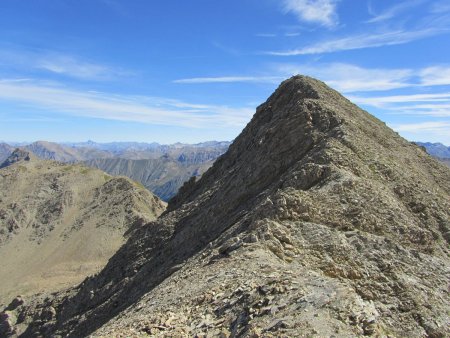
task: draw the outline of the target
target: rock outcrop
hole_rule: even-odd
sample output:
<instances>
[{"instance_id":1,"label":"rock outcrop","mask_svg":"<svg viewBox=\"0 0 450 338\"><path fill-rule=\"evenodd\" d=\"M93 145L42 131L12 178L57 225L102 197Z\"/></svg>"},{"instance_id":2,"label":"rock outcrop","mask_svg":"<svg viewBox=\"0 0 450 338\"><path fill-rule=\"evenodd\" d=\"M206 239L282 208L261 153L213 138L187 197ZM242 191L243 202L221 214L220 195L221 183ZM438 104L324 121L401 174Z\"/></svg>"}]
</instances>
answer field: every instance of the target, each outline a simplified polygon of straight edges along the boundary
<instances>
[{"instance_id":1,"label":"rock outcrop","mask_svg":"<svg viewBox=\"0 0 450 338\"><path fill-rule=\"evenodd\" d=\"M19 148L17 148L1 163L0 164L0 169L4 168L18 162L25 161L30 161L34 156L34 155L27 151Z\"/></svg>"},{"instance_id":2,"label":"rock outcrop","mask_svg":"<svg viewBox=\"0 0 450 338\"><path fill-rule=\"evenodd\" d=\"M311 336L326 337L389 336L412 337L444 337L450 335L449 322L450 298L448 293L450 224L450 170L431 157L419 147L403 139L382 122L356 106L321 82L307 77L297 76L282 83L272 96L258 108L252 120L230 147L199 180L191 179L169 203L168 210L157 220L137 229L98 275L87 279L80 285L49 297L36 297L17 307L12 315L3 314L9 330L24 337L42 335L123 337L145 335L160 336L275 337Z\"/></svg>"}]
</instances>

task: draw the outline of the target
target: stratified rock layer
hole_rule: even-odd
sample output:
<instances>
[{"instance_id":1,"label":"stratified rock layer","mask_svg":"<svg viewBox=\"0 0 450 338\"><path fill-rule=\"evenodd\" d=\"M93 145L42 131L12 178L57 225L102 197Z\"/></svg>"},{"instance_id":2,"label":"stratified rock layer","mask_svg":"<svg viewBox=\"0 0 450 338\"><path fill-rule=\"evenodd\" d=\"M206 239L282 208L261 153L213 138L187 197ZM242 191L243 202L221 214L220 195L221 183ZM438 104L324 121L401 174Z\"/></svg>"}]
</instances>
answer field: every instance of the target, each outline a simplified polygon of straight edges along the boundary
<instances>
[{"instance_id":1,"label":"stratified rock layer","mask_svg":"<svg viewBox=\"0 0 450 338\"><path fill-rule=\"evenodd\" d=\"M450 298L448 293L450 222L450 171L419 148L403 139L377 119L353 104L321 82L307 77L297 76L282 83L268 101L259 107L253 118L229 149L198 181L190 180L170 202L167 212L135 233L97 276L87 279L79 286L45 299L37 297L16 308L17 320L11 320L9 327L24 336L59 334L65 336L172 336L269 337L320 336L350 337L365 335L412 337L444 337L450 335L449 324Z\"/></svg>"}]
</instances>

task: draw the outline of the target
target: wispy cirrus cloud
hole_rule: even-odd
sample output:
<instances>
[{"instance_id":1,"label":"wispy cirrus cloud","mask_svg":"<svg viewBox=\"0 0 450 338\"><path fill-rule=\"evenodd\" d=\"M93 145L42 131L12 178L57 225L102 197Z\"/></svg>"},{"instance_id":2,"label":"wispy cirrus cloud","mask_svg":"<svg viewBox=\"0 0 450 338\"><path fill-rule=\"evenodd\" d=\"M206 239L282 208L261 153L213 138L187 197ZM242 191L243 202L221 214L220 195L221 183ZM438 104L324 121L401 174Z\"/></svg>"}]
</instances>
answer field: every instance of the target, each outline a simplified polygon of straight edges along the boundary
<instances>
[{"instance_id":1,"label":"wispy cirrus cloud","mask_svg":"<svg viewBox=\"0 0 450 338\"><path fill-rule=\"evenodd\" d=\"M428 121L426 122L415 123L407 124L392 124L391 127L397 131L402 132L421 132L419 133L428 132L435 132L444 131L446 132L450 130L450 121Z\"/></svg>"},{"instance_id":2,"label":"wispy cirrus cloud","mask_svg":"<svg viewBox=\"0 0 450 338\"><path fill-rule=\"evenodd\" d=\"M320 25L328 27L335 27L338 23L338 16L336 12L336 8L338 0L283 0L283 8L285 12L290 12L297 16L300 21L320 24Z\"/></svg>"},{"instance_id":3,"label":"wispy cirrus cloud","mask_svg":"<svg viewBox=\"0 0 450 338\"><path fill-rule=\"evenodd\" d=\"M277 56L290 56L320 54L330 53L369 48L374 48L404 44L434 36L450 33L450 8L446 1L440 1L413 0L409 1L403 1L385 9L380 13L376 13L369 7L372 17L365 22L375 24L370 26L363 26L358 33L343 35L308 44L295 48L280 50L271 50L263 52L263 54ZM421 5L420 12L421 16L417 16L417 8L414 12L410 9ZM370 27L370 31L366 30Z\"/></svg>"},{"instance_id":4,"label":"wispy cirrus cloud","mask_svg":"<svg viewBox=\"0 0 450 338\"><path fill-rule=\"evenodd\" d=\"M109 79L114 76L119 74L124 74L124 72L119 72L110 67L94 63L78 60L73 57L65 55L53 55L49 56L43 57L37 59L34 64L34 67L40 69L57 74L82 79L96 80Z\"/></svg>"},{"instance_id":5,"label":"wispy cirrus cloud","mask_svg":"<svg viewBox=\"0 0 450 338\"><path fill-rule=\"evenodd\" d=\"M255 34L256 37L265 38L275 38L279 37L290 38L296 37L302 35L298 32L285 32L283 33L259 33Z\"/></svg>"},{"instance_id":6,"label":"wispy cirrus cloud","mask_svg":"<svg viewBox=\"0 0 450 338\"><path fill-rule=\"evenodd\" d=\"M425 94L396 95L376 96L349 96L348 98L354 102L362 105L374 107L381 109L386 112L397 115L422 116L449 118L450 116L450 93Z\"/></svg>"},{"instance_id":7,"label":"wispy cirrus cloud","mask_svg":"<svg viewBox=\"0 0 450 338\"><path fill-rule=\"evenodd\" d=\"M366 21L366 23L376 23L384 21L389 20L410 9L418 6L424 3L426 0L410 0L408 1L400 2L386 9L380 13L375 13L370 3L369 4L369 13L372 14L372 18Z\"/></svg>"},{"instance_id":8,"label":"wispy cirrus cloud","mask_svg":"<svg viewBox=\"0 0 450 338\"><path fill-rule=\"evenodd\" d=\"M441 14L446 12L450 12L450 3L446 0L442 0L438 1L435 1L431 6L431 12L437 14Z\"/></svg>"},{"instance_id":9,"label":"wispy cirrus cloud","mask_svg":"<svg viewBox=\"0 0 450 338\"><path fill-rule=\"evenodd\" d=\"M412 123L396 123L388 124L391 128L398 132L405 137L411 140L419 141L434 142L438 142L450 145L450 121L436 120L438 121L427 121Z\"/></svg>"},{"instance_id":10,"label":"wispy cirrus cloud","mask_svg":"<svg viewBox=\"0 0 450 338\"><path fill-rule=\"evenodd\" d=\"M318 63L314 64L276 63L266 69L262 75L234 76L202 77L187 78L174 80L173 83L184 84L227 83L267 83L276 84L291 76L299 74L307 75L321 79L329 85L337 90L345 93L360 92L382 91L410 87L425 87L441 85L450 85L450 65L445 65L431 66L417 69L403 68L365 68L357 65L345 63Z\"/></svg>"},{"instance_id":11,"label":"wispy cirrus cloud","mask_svg":"<svg viewBox=\"0 0 450 338\"><path fill-rule=\"evenodd\" d=\"M273 38L277 37L277 34L273 33L259 33L255 34L256 37L267 38Z\"/></svg>"},{"instance_id":12,"label":"wispy cirrus cloud","mask_svg":"<svg viewBox=\"0 0 450 338\"><path fill-rule=\"evenodd\" d=\"M274 64L266 71L267 75L249 76L200 77L174 80L173 83L186 84L219 83L267 83L276 84L293 75L300 74L307 75L319 78L327 83L334 88L342 92L369 91L379 91L400 88L410 86L409 79L413 74L413 71L408 69L369 69L350 64L341 63L321 64L312 65L306 64L282 63L284 64Z\"/></svg>"},{"instance_id":13,"label":"wispy cirrus cloud","mask_svg":"<svg viewBox=\"0 0 450 338\"><path fill-rule=\"evenodd\" d=\"M434 66L432 67L428 67L420 71L421 83L426 86L439 85L446 85L450 84L450 66Z\"/></svg>"},{"instance_id":14,"label":"wispy cirrus cloud","mask_svg":"<svg viewBox=\"0 0 450 338\"><path fill-rule=\"evenodd\" d=\"M0 99L11 101L26 107L33 107L33 109L44 109L55 114L62 114L92 118L112 120L140 122L142 123L200 128L208 128L212 126L227 127L241 127L245 125L255 110L249 107L233 107L216 105L194 104L172 99L140 96L118 95L96 92L82 91L52 86L33 81L0 80Z\"/></svg>"},{"instance_id":15,"label":"wispy cirrus cloud","mask_svg":"<svg viewBox=\"0 0 450 338\"><path fill-rule=\"evenodd\" d=\"M449 31L448 29L432 28L426 28L428 29L414 30L399 30L373 34L362 34L329 40L327 40L300 48L282 51L271 51L263 52L263 54L278 56L288 56L305 55L329 53L343 51L386 46L405 44L413 41L440 34Z\"/></svg>"},{"instance_id":16,"label":"wispy cirrus cloud","mask_svg":"<svg viewBox=\"0 0 450 338\"><path fill-rule=\"evenodd\" d=\"M94 81L110 80L116 78L133 75L132 71L126 71L122 69L86 60L82 58L72 55L46 50L35 51L14 49L0 51L0 67L3 65L9 68L13 67L22 72L41 71L62 76L85 80L96 80Z\"/></svg>"},{"instance_id":17,"label":"wispy cirrus cloud","mask_svg":"<svg viewBox=\"0 0 450 338\"><path fill-rule=\"evenodd\" d=\"M193 84L216 83L235 83L244 82L265 83L263 82L270 83L275 83L279 82L283 80L283 76L224 76L222 77L203 77L180 79L174 80L173 83L186 84Z\"/></svg>"},{"instance_id":18,"label":"wispy cirrus cloud","mask_svg":"<svg viewBox=\"0 0 450 338\"><path fill-rule=\"evenodd\" d=\"M421 94L399 95L395 95L375 97L367 97L351 96L351 99L355 101L360 103L382 108L383 107L387 107L392 104L405 103L431 102L450 102L450 93L438 93L434 94Z\"/></svg>"},{"instance_id":19,"label":"wispy cirrus cloud","mask_svg":"<svg viewBox=\"0 0 450 338\"><path fill-rule=\"evenodd\" d=\"M394 69L372 68L364 68L356 65L344 63L316 64L316 65L295 64L282 64L274 65L278 73L289 75L303 74L319 78L338 91L346 93L361 91L382 91L407 87L411 85L409 81L415 72L409 69Z\"/></svg>"}]
</instances>

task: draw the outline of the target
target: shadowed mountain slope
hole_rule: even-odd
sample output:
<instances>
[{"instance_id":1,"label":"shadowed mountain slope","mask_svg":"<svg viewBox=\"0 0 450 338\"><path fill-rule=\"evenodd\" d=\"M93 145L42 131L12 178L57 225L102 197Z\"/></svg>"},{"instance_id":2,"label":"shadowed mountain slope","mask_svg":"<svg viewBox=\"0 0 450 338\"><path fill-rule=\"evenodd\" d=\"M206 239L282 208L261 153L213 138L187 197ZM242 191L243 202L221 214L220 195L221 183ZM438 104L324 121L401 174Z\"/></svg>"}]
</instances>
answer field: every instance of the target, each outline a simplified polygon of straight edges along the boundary
<instances>
[{"instance_id":1,"label":"shadowed mountain slope","mask_svg":"<svg viewBox=\"0 0 450 338\"><path fill-rule=\"evenodd\" d=\"M439 158L450 158L450 148L440 143L420 142L414 142L417 144L426 148L428 153L433 156Z\"/></svg>"},{"instance_id":2,"label":"shadowed mountain slope","mask_svg":"<svg viewBox=\"0 0 450 338\"><path fill-rule=\"evenodd\" d=\"M210 159L193 159L193 162L187 161L186 156L181 159L175 159L165 156L154 159L148 159L136 160L119 158L107 159L96 159L84 162L87 166L96 168L104 171L112 175L117 175L126 176L140 183L149 190L162 199L166 201L173 197L184 182L188 180L193 176L200 176L211 166L215 158L220 155L218 154ZM200 154L193 154L197 156Z\"/></svg>"},{"instance_id":3,"label":"shadowed mountain slope","mask_svg":"<svg viewBox=\"0 0 450 338\"><path fill-rule=\"evenodd\" d=\"M100 171L77 165L65 165L56 162L39 160L24 150L16 149L4 163L9 165L0 170L0 256L2 260L2 267L0 273L0 303L4 303L17 294L25 295L44 291L53 292L80 282L87 276L100 270L123 243L128 235L137 227L154 219L164 211L164 203L129 179L123 178L114 178Z\"/></svg>"},{"instance_id":4,"label":"shadowed mountain slope","mask_svg":"<svg viewBox=\"0 0 450 338\"><path fill-rule=\"evenodd\" d=\"M450 171L417 146L403 139L377 119L359 108L321 82L307 77L297 76L282 83L272 96L258 108L252 120L230 147L198 181L191 179L169 203L168 209L158 220L138 229L98 275L87 279L77 287L47 298L35 297L23 305L10 305L9 310L16 319L2 325L22 336L44 335L83 336L198 335L242 337L319 336L351 337L365 335L383 335L415 337L449 335L449 250ZM49 312L56 313L51 316L41 315Z\"/></svg>"}]
</instances>

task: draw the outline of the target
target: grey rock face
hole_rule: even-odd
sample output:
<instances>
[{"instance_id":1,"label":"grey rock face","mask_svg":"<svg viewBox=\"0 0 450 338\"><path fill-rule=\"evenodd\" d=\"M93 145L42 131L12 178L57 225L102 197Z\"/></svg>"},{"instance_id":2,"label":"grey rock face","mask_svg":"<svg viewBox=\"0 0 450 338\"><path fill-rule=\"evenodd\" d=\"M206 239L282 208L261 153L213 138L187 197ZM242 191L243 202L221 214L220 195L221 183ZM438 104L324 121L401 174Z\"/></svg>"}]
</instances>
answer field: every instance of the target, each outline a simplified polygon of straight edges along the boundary
<instances>
[{"instance_id":1,"label":"grey rock face","mask_svg":"<svg viewBox=\"0 0 450 338\"><path fill-rule=\"evenodd\" d=\"M32 157L28 151L18 148L16 148L3 163L0 164L0 169L21 161L30 161Z\"/></svg>"},{"instance_id":2,"label":"grey rock face","mask_svg":"<svg viewBox=\"0 0 450 338\"><path fill-rule=\"evenodd\" d=\"M321 82L307 77L297 76L282 83L272 96L258 108L252 120L229 148L200 179L188 182L170 202L168 210L157 220L136 231L99 274L86 280L77 287L45 299L37 297L18 310L21 319L11 324L25 336L44 335L83 336L121 336L148 334L155 336L199 336L203 335L241 337L319 336L351 337L366 336L444 337L449 335L449 255L447 234L450 229L450 171L416 146L403 139L377 119L359 108ZM56 311L57 317L45 320L39 317L40 309L52 306Z\"/></svg>"}]
</instances>

